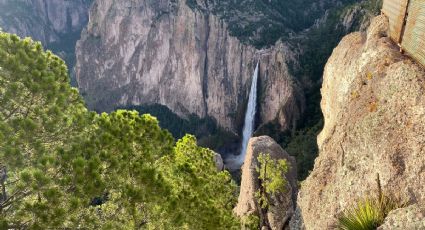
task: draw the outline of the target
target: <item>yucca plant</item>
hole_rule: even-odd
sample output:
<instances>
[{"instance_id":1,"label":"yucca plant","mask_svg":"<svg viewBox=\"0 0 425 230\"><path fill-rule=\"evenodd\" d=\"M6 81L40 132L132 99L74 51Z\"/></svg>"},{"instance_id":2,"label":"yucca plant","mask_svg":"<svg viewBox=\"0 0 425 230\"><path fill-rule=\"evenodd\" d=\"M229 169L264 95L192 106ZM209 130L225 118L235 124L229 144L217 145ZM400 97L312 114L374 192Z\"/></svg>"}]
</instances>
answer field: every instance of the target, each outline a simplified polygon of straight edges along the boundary
<instances>
[{"instance_id":1,"label":"yucca plant","mask_svg":"<svg viewBox=\"0 0 425 230\"><path fill-rule=\"evenodd\" d=\"M406 202L401 202L400 199L396 199L389 195L385 195L381 193L381 194L376 197L372 197L366 198L358 202L356 206L344 212L338 219L338 228L342 230L373 230L382 225L389 212L396 209L401 208L406 206Z\"/></svg>"},{"instance_id":2,"label":"yucca plant","mask_svg":"<svg viewBox=\"0 0 425 230\"><path fill-rule=\"evenodd\" d=\"M376 202L368 198L358 202L356 206L349 210L344 212L339 218L339 229L344 230L372 230L377 228L382 222L382 216L380 212L380 209Z\"/></svg>"},{"instance_id":3,"label":"yucca plant","mask_svg":"<svg viewBox=\"0 0 425 230\"><path fill-rule=\"evenodd\" d=\"M374 230L381 225L382 225L385 219L391 211L396 209L406 207L408 203L404 201L398 196L394 196L383 192L382 187L380 181L380 177L378 173L377 175L376 181L377 185L377 196L366 197L366 198L359 201L357 205L343 212L338 219L338 229L343 230Z\"/></svg>"}]
</instances>

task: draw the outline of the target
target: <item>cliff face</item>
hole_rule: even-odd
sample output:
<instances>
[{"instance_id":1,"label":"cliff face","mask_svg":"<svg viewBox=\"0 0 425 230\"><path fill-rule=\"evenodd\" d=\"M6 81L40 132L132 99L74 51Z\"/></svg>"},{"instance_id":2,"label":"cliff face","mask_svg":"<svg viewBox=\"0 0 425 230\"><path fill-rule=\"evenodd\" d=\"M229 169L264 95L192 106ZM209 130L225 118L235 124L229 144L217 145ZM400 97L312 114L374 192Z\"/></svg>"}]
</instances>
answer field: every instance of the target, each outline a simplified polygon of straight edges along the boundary
<instances>
[{"instance_id":1,"label":"cliff face","mask_svg":"<svg viewBox=\"0 0 425 230\"><path fill-rule=\"evenodd\" d=\"M425 71L409 58L401 54L398 48L387 36L388 23L386 16L379 16L372 23L367 34L354 33L345 37L334 51L326 66L323 81L321 106L325 119L325 126L318 139L320 153L315 162L314 170L302 185L298 198L298 202L306 229L330 229L336 222L336 218L340 212L351 206L358 200L367 195L376 194L378 174L383 192L394 195L399 195L411 204L418 204L423 207L425 200L425 123Z\"/></svg>"},{"instance_id":2,"label":"cliff face","mask_svg":"<svg viewBox=\"0 0 425 230\"><path fill-rule=\"evenodd\" d=\"M46 45L60 41L66 35L75 34L79 35L80 31L86 24L88 20L88 10L91 0L75 0L71 1L55 0L0 0L0 26L4 31L17 34L23 37L30 36L35 40L39 40Z\"/></svg>"},{"instance_id":3,"label":"cliff face","mask_svg":"<svg viewBox=\"0 0 425 230\"><path fill-rule=\"evenodd\" d=\"M88 13L92 0L74 0L70 1L60 0L0 0L0 27L3 31L16 34L22 37L30 37L34 40L39 41L43 44L45 48L51 50L65 60L71 73L71 84L75 86L76 82L72 70L75 64L75 45L80 36L82 30L86 25L88 21Z\"/></svg>"},{"instance_id":4,"label":"cliff face","mask_svg":"<svg viewBox=\"0 0 425 230\"><path fill-rule=\"evenodd\" d=\"M277 119L284 129L290 127L299 115L302 97L296 96L297 88L288 71L286 61L293 58L292 53L285 44L281 43L267 50L257 50L250 46L244 45L234 37L230 36L226 24L211 13L207 3L199 1L196 8L191 8L182 0L167 1L163 0L131 1L97 0L90 11L90 21L77 46L77 77L80 89L90 107L102 111L108 111L118 106L148 104L161 104L167 106L174 112L183 117L193 113L201 117L209 116L215 118L220 126L236 131L236 115L243 113L256 62L260 60L260 106L262 123Z\"/></svg>"}]
</instances>

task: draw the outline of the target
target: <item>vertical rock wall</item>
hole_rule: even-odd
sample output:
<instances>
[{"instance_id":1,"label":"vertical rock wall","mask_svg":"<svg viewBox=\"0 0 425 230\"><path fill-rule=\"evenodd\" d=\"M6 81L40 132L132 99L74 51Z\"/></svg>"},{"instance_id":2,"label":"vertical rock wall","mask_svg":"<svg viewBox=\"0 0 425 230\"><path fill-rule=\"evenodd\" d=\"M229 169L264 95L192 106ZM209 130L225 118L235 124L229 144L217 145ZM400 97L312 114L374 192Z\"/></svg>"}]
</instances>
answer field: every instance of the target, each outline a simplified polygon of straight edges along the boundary
<instances>
[{"instance_id":1,"label":"vertical rock wall","mask_svg":"<svg viewBox=\"0 0 425 230\"><path fill-rule=\"evenodd\" d=\"M91 10L89 23L77 45L77 77L80 89L90 107L100 111L109 111L119 106L147 104L163 104L182 117L193 114L203 117L210 116L217 120L218 124L235 132L237 115L244 112L252 76L257 60L261 63L260 69L261 95L260 102L262 124L276 119L285 129L291 127L300 113L302 105L302 96L298 96L298 90L296 85L288 71L287 60L293 59L292 51L282 42L267 50L259 50L243 44L234 37L230 36L226 24L210 12L208 3L198 1L199 7L191 9L184 0L148 0L144 1L124 0L120 1L108 0L97 0Z\"/></svg>"},{"instance_id":2,"label":"vertical rock wall","mask_svg":"<svg viewBox=\"0 0 425 230\"><path fill-rule=\"evenodd\" d=\"M378 174L383 192L395 197L400 196L411 204L417 203L423 205L425 201L425 70L409 58L401 54L398 47L387 37L388 22L386 16L379 16L372 23L367 34L355 33L346 36L334 51L326 66L323 81L321 106L325 119L325 126L318 139L320 152L311 175L303 183L299 194L298 201L306 229L329 229L335 226L339 214L344 210L353 206L358 200L368 196L377 194L378 186L377 180Z\"/></svg>"}]
</instances>

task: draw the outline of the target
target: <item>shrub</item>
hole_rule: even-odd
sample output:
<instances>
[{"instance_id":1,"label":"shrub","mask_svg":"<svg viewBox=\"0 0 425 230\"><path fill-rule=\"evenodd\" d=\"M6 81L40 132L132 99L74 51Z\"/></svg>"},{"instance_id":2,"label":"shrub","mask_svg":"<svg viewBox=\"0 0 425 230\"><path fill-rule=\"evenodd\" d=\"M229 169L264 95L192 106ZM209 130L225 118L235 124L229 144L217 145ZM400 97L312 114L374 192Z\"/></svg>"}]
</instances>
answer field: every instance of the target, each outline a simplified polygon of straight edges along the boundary
<instances>
[{"instance_id":1,"label":"shrub","mask_svg":"<svg viewBox=\"0 0 425 230\"><path fill-rule=\"evenodd\" d=\"M380 224L381 222L379 213L379 209L374 201L370 199L365 199L365 200L358 202L357 206L346 212L339 218L339 229L346 230L376 229Z\"/></svg>"},{"instance_id":2,"label":"shrub","mask_svg":"<svg viewBox=\"0 0 425 230\"><path fill-rule=\"evenodd\" d=\"M287 183L284 174L288 172L289 168L289 164L286 160L282 159L278 160L271 159L270 155L261 153L257 158L259 162L260 166L256 169L259 174L259 178L261 183L261 187L256 193L256 197L262 208L264 209L268 208L269 204L269 197L285 191Z\"/></svg>"},{"instance_id":3,"label":"shrub","mask_svg":"<svg viewBox=\"0 0 425 230\"><path fill-rule=\"evenodd\" d=\"M253 214L251 214L242 218L242 229L248 230L252 230L259 229L260 227L260 219L257 215Z\"/></svg>"},{"instance_id":4,"label":"shrub","mask_svg":"<svg viewBox=\"0 0 425 230\"><path fill-rule=\"evenodd\" d=\"M372 230L378 227L383 224L384 220L388 215L390 211L406 206L406 203L400 201L400 200L388 195L382 194L375 197L368 197L358 202L356 206L344 212L338 219L338 229L345 230Z\"/></svg>"}]
</instances>

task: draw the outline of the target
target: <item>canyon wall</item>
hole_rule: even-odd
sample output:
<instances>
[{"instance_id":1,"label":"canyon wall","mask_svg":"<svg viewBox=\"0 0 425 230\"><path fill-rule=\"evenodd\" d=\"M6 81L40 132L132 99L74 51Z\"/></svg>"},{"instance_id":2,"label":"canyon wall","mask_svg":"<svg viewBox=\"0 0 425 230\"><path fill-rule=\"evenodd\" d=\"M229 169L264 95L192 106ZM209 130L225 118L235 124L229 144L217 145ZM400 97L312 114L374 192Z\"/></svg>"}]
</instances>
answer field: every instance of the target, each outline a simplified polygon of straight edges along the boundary
<instances>
[{"instance_id":1,"label":"canyon wall","mask_svg":"<svg viewBox=\"0 0 425 230\"><path fill-rule=\"evenodd\" d=\"M71 33L78 37L82 29L86 24L88 20L88 10L91 0L75 0L71 1L57 0L0 0L0 26L4 31L17 34L23 37L29 36L36 40L40 41L45 45L62 42L61 40L65 39L64 36L72 36Z\"/></svg>"},{"instance_id":2,"label":"canyon wall","mask_svg":"<svg viewBox=\"0 0 425 230\"><path fill-rule=\"evenodd\" d=\"M212 117L222 126L231 131L237 131L239 114L244 114L252 76L256 63L260 61L260 78L259 99L261 123L276 121L285 129L292 128L302 109L303 97L288 70L287 61L294 61L295 57L287 45L281 42L268 49L258 50L251 46L242 44L237 38L230 36L226 23L211 13L207 1L197 1L197 7L191 8L182 0L150 0L142 1L124 0L120 1L110 0L99 0L94 2L90 12L90 20L77 45L77 57L76 74L80 89L90 108L100 111L108 111L121 106L148 104L161 104L167 106L175 113L183 117L192 114L202 117Z\"/></svg>"},{"instance_id":3,"label":"canyon wall","mask_svg":"<svg viewBox=\"0 0 425 230\"><path fill-rule=\"evenodd\" d=\"M379 183L384 193L394 197L400 197L410 205L416 205L423 208L425 201L425 115L425 70L408 57L400 53L399 47L387 37L388 23L386 16L379 16L372 23L367 33L354 33L345 37L334 51L326 66L323 80L321 105L325 120L325 125L318 139L320 153L315 162L314 170L302 184L298 197L299 213L307 229L329 229L335 227L338 217L344 210L353 206L358 200L378 193Z\"/></svg>"}]
</instances>

